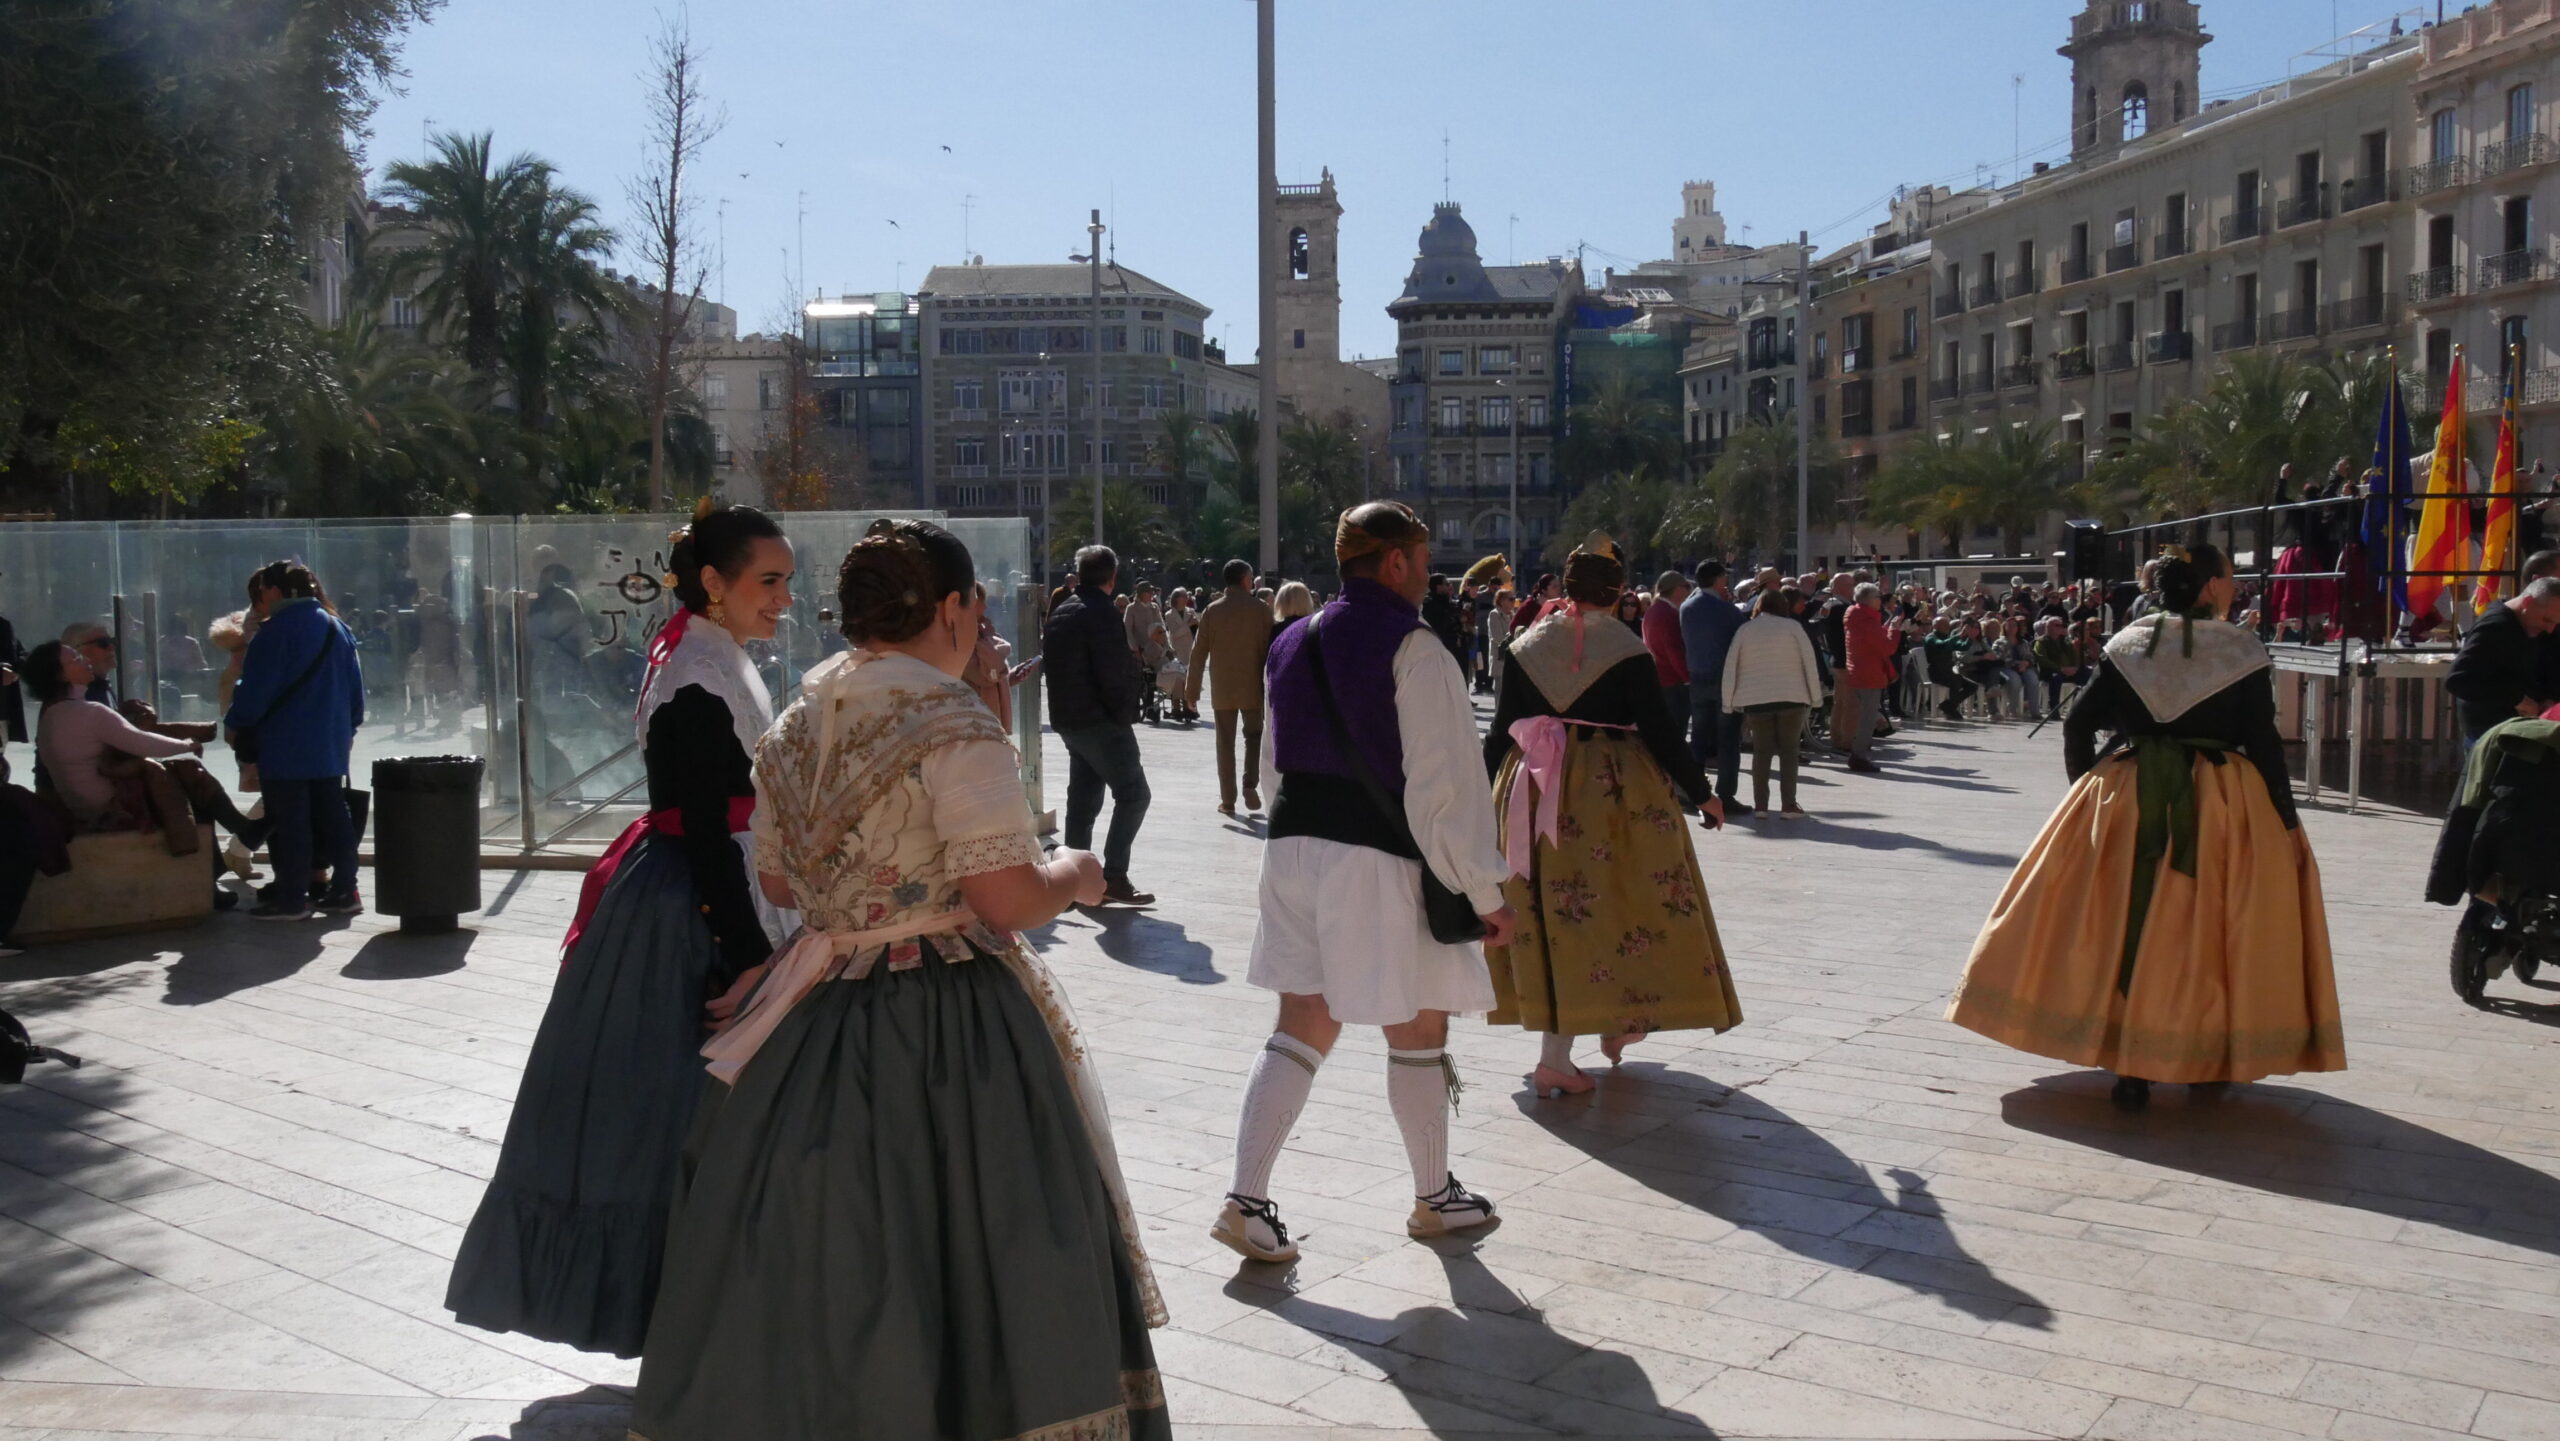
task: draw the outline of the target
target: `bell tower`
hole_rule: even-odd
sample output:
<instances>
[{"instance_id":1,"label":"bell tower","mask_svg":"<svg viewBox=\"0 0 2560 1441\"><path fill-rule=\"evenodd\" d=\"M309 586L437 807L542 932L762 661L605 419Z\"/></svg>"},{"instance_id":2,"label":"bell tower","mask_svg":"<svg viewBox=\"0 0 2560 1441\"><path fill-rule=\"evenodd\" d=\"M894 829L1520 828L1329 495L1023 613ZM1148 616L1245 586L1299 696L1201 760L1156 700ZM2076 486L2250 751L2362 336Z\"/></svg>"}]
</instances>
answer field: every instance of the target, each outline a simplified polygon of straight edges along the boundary
<instances>
[{"instance_id":1,"label":"bell tower","mask_svg":"<svg viewBox=\"0 0 2560 1441\"><path fill-rule=\"evenodd\" d=\"M1342 208L1328 166L1317 185L1281 185L1275 208L1283 239L1278 280L1278 335L1264 346L1264 361L1281 366L1283 396L1295 394L1290 384L1291 374L1312 361L1328 367L1339 361L1340 307L1338 244Z\"/></svg>"},{"instance_id":2,"label":"bell tower","mask_svg":"<svg viewBox=\"0 0 2560 1441\"><path fill-rule=\"evenodd\" d=\"M2072 62L2073 160L2103 159L2129 141L2189 119L2199 108L2200 49L2210 42L2194 0L2088 0L2083 12L2073 18L2071 38L2058 52Z\"/></svg>"}]
</instances>

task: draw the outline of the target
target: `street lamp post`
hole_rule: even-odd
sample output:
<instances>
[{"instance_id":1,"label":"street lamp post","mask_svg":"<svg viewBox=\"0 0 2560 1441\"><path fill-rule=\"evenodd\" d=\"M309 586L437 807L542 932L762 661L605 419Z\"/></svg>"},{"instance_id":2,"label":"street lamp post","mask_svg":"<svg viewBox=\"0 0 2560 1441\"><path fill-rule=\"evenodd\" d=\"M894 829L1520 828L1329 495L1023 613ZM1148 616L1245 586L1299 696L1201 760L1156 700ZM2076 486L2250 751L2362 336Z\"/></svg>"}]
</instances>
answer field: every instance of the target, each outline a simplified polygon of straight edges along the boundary
<instances>
[{"instance_id":1,"label":"street lamp post","mask_svg":"<svg viewBox=\"0 0 2560 1441\"><path fill-rule=\"evenodd\" d=\"M1510 449L1507 479L1507 529L1505 552L1511 556L1515 578L1526 565L1525 545L1522 536L1519 517L1520 453L1520 395L1510 377L1498 377L1493 383L1505 393Z\"/></svg>"},{"instance_id":2,"label":"street lamp post","mask_svg":"<svg viewBox=\"0 0 2560 1441\"><path fill-rule=\"evenodd\" d=\"M1275 0L1257 0L1258 174L1257 208L1259 284L1258 427L1257 439L1259 560L1264 574L1277 570L1279 561L1279 449L1277 360L1279 236L1277 207L1275 91Z\"/></svg>"},{"instance_id":3,"label":"street lamp post","mask_svg":"<svg viewBox=\"0 0 2560 1441\"><path fill-rule=\"evenodd\" d=\"M1090 212L1088 253L1069 256L1070 261L1088 264L1091 282L1087 343L1093 367L1088 407L1091 423L1089 440L1094 488L1092 545L1104 545L1104 516L1102 471L1103 431L1102 419L1103 363L1099 342L1099 325L1101 242L1104 230L1098 207Z\"/></svg>"},{"instance_id":4,"label":"street lamp post","mask_svg":"<svg viewBox=\"0 0 2560 1441\"><path fill-rule=\"evenodd\" d=\"M1747 279L1739 282L1745 286L1775 288L1791 287L1795 293L1797 333L1793 364L1795 368L1795 411L1797 466L1795 537L1795 569L1810 569L1809 499L1810 495L1810 434L1807 416L1811 404L1809 358L1813 335L1809 233L1800 230L1797 263L1792 278Z\"/></svg>"}]
</instances>

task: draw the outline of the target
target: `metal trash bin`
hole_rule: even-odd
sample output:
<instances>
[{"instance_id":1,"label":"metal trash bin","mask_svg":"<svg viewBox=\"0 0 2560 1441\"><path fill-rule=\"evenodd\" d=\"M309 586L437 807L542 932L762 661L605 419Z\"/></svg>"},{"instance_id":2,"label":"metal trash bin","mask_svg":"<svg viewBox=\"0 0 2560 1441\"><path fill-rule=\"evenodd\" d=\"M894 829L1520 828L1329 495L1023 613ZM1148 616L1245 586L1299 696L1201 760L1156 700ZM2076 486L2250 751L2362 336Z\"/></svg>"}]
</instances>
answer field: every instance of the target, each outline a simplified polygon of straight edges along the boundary
<instances>
[{"instance_id":1,"label":"metal trash bin","mask_svg":"<svg viewBox=\"0 0 2560 1441\"><path fill-rule=\"evenodd\" d=\"M479 858L479 803L484 761L471 756L431 756L376 760L372 767L376 910L400 918L400 930L414 935L454 931L459 914L483 907Z\"/></svg>"}]
</instances>

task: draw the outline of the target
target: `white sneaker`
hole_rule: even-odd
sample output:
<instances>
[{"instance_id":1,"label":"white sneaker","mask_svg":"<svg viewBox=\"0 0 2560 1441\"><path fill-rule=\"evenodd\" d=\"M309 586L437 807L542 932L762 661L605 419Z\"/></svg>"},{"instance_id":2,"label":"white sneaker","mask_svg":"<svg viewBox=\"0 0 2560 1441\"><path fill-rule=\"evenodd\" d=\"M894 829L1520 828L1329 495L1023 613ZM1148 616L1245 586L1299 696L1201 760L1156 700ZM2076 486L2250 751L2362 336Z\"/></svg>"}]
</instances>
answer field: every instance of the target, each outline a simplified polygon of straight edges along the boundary
<instances>
[{"instance_id":1,"label":"white sneaker","mask_svg":"<svg viewBox=\"0 0 2560 1441\"><path fill-rule=\"evenodd\" d=\"M1781 811L1782 818L1789 820L1804 820L1808 818L1807 813L1795 807L1789 807Z\"/></svg>"},{"instance_id":2,"label":"white sneaker","mask_svg":"<svg viewBox=\"0 0 2560 1441\"><path fill-rule=\"evenodd\" d=\"M1244 1197L1230 1192L1219 1217L1209 1235L1250 1260L1278 1264L1296 1260L1299 1250L1277 1215L1276 1207L1268 1199Z\"/></svg>"},{"instance_id":3,"label":"white sneaker","mask_svg":"<svg viewBox=\"0 0 2560 1441\"><path fill-rule=\"evenodd\" d=\"M222 853L223 862L242 882L254 882L259 879L254 869L252 852L236 835L227 841Z\"/></svg>"},{"instance_id":4,"label":"white sneaker","mask_svg":"<svg viewBox=\"0 0 2560 1441\"><path fill-rule=\"evenodd\" d=\"M1432 1239L1462 1232L1484 1229L1500 1224L1491 1200L1466 1190L1452 1173L1443 1190L1431 1196L1418 1198L1408 1221L1408 1235L1416 1239Z\"/></svg>"}]
</instances>

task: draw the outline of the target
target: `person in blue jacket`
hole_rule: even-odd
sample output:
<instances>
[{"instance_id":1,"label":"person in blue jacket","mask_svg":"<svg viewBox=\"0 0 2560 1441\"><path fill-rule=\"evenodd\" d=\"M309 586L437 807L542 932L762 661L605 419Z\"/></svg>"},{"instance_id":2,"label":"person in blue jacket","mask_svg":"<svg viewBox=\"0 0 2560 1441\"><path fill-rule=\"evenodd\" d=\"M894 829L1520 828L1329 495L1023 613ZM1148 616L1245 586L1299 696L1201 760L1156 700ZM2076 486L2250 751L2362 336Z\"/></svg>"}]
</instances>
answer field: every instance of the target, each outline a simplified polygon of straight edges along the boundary
<instances>
[{"instance_id":1,"label":"person in blue jacket","mask_svg":"<svg viewBox=\"0 0 2560 1441\"><path fill-rule=\"evenodd\" d=\"M1748 815L1753 808L1737 799L1742 731L1741 716L1724 712L1721 685L1725 659L1733 639L1746 618L1734 601L1730 576L1722 560L1703 560L1695 570L1696 587L1679 608L1678 616L1691 687L1691 750L1702 766L1712 757L1715 763L1715 790L1728 815Z\"/></svg>"},{"instance_id":2,"label":"person in blue jacket","mask_svg":"<svg viewBox=\"0 0 2560 1441\"><path fill-rule=\"evenodd\" d=\"M266 900L251 913L254 920L307 920L314 912L311 883L315 858L332 880L316 908L331 915L353 914L361 908L356 882L358 837L347 805L346 784L354 734L364 715L363 686L355 639L348 627L329 609L314 572L299 563L278 560L259 571L251 582L261 626L249 644L224 725L236 748L259 766L275 880Z\"/></svg>"}]
</instances>

